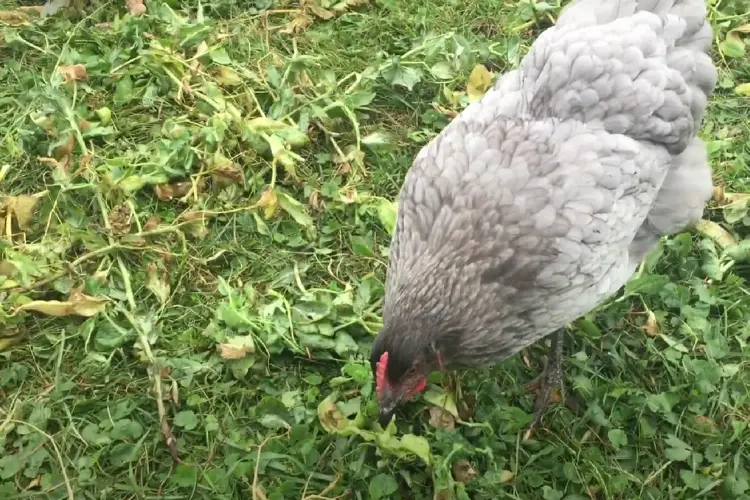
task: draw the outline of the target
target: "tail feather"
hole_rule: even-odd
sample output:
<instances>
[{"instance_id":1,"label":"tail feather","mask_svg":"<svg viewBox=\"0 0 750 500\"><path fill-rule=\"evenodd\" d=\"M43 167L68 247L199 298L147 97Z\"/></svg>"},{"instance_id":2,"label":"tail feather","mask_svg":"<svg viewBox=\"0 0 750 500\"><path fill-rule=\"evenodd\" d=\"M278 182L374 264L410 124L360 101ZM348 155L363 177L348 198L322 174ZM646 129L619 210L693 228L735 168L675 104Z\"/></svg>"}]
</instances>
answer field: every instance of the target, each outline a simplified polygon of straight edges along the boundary
<instances>
[{"instance_id":1,"label":"tail feather","mask_svg":"<svg viewBox=\"0 0 750 500\"><path fill-rule=\"evenodd\" d=\"M564 8L556 23L556 27L567 26L582 26L603 25L619 19L631 16L639 12L650 12L661 17L669 14L684 18L704 19L706 14L705 0L574 0Z\"/></svg>"},{"instance_id":2,"label":"tail feather","mask_svg":"<svg viewBox=\"0 0 750 500\"><path fill-rule=\"evenodd\" d=\"M712 196L712 183L711 172L704 143L696 137L681 155L675 156L646 219L639 229L629 248L630 261L636 266L656 244L662 236L678 233L695 224L701 219L705 205Z\"/></svg>"},{"instance_id":3,"label":"tail feather","mask_svg":"<svg viewBox=\"0 0 750 500\"><path fill-rule=\"evenodd\" d=\"M621 133L638 140L665 147L672 154L672 162L647 217L629 248L630 257L636 265L658 241L661 236L680 232L700 219L712 191L711 172L703 142L696 137L710 97L717 83L717 71L708 53L712 42L712 29L706 18L705 0L574 0L562 12L555 27L544 32L520 67L524 112L540 117L580 120L592 126L600 126L612 133Z\"/></svg>"},{"instance_id":4,"label":"tail feather","mask_svg":"<svg viewBox=\"0 0 750 500\"><path fill-rule=\"evenodd\" d=\"M544 32L533 45L520 68L524 113L538 118L573 119L619 134L661 145L675 155L685 149L697 130L704 114L708 96L716 85L717 73L708 54L711 40L711 26L706 22L704 0L577 0L564 10L557 25Z\"/></svg>"}]
</instances>

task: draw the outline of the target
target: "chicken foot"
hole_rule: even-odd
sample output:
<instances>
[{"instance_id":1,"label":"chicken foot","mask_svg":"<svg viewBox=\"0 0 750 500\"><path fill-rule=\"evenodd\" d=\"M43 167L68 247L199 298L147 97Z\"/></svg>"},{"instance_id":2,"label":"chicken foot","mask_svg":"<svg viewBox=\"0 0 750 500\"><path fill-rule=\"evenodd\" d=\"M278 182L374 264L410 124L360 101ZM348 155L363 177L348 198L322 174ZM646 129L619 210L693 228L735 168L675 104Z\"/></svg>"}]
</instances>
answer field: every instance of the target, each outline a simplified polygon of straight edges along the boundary
<instances>
[{"instance_id":1,"label":"chicken foot","mask_svg":"<svg viewBox=\"0 0 750 500\"><path fill-rule=\"evenodd\" d=\"M543 417L551 403L555 402L557 398L553 396L555 390L559 390L559 397L572 411L579 412L583 406L571 395L565 396L563 370L563 353L564 329L562 328L552 333L550 350L545 367L541 374L527 385L527 389L537 391L534 409L535 416L528 428L523 439L528 439L535 428L539 426Z\"/></svg>"}]
</instances>

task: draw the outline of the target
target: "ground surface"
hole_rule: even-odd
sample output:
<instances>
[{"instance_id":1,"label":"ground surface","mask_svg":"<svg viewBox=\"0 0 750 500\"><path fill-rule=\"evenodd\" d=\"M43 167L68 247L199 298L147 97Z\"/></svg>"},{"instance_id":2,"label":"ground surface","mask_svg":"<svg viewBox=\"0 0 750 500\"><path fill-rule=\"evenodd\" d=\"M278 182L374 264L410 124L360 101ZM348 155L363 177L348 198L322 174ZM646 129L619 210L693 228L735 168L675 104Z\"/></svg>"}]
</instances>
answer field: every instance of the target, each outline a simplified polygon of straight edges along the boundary
<instances>
[{"instance_id":1,"label":"ground surface","mask_svg":"<svg viewBox=\"0 0 750 500\"><path fill-rule=\"evenodd\" d=\"M0 160L4 206L0 295L3 306L0 345L0 497L9 498L144 499L430 498L597 499L750 498L750 368L750 290L746 248L721 249L748 234L747 199L720 199L705 214L732 234L683 234L668 240L621 295L581 322L568 338L568 382L591 407L583 418L557 407L530 440L522 440L534 400L522 387L538 373L544 352L538 346L493 368L463 374L460 415L437 386L398 413L398 431L378 432L368 351L379 327L387 249L400 182L417 150L488 84L477 63L497 72L518 62L533 37L559 10L544 3L485 1L308 1L304 12L293 2L221 0L201 3L153 0L142 17L132 17L121 3L80 2L82 8L41 22L33 12L0 13ZM729 192L750 192L750 60L746 54L750 28L740 0L711 1L721 82L703 129L718 182Z\"/></svg>"}]
</instances>

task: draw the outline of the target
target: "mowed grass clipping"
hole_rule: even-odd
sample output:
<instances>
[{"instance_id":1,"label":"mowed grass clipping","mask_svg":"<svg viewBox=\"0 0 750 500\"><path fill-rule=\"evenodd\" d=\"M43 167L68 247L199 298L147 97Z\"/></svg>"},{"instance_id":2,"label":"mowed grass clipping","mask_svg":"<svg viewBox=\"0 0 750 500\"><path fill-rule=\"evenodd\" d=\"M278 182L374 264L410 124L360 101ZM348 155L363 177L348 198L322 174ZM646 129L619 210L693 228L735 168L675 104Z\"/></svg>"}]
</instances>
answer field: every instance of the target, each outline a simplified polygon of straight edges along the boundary
<instances>
[{"instance_id":1,"label":"mowed grass clipping","mask_svg":"<svg viewBox=\"0 0 750 500\"><path fill-rule=\"evenodd\" d=\"M530 440L523 440L534 397L523 388L544 365L542 345L488 368L461 373L461 399L453 400L453 382L436 377L424 394L398 412L397 425L381 430L367 355L380 325L389 240L398 207L393 204L406 170L419 149L471 101L481 96L500 71L517 64L538 32L553 23L561 7L552 2L343 0L79 2L49 19L9 1L0 16L0 189L2 197L0 283L0 495L4 498L105 499L634 499L750 498L750 346L750 195L750 65L750 17L742 0L711 1L710 15L717 34L713 50L721 79L703 127L718 187L699 230L667 238L620 294L576 324L567 340L567 383L589 407L583 418L557 406Z\"/></svg>"}]
</instances>

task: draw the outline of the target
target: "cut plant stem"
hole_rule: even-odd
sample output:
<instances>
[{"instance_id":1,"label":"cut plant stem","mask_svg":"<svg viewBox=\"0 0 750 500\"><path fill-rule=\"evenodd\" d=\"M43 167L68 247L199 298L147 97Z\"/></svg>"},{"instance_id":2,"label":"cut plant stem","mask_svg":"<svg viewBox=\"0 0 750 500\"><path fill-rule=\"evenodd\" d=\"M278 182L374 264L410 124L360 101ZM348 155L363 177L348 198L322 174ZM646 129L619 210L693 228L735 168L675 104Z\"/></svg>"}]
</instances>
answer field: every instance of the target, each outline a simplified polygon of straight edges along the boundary
<instances>
[{"instance_id":1,"label":"cut plant stem","mask_svg":"<svg viewBox=\"0 0 750 500\"><path fill-rule=\"evenodd\" d=\"M157 412L163 436L174 462L180 462L176 441L169 422L163 402L163 392L160 368L150 346L147 335L135 317L137 303L134 296L129 272L121 257L117 256L117 261L124 287L130 311L120 308L121 311L138 334L139 342L150 364L150 371L153 378L154 390L156 397ZM107 208L101 193L97 191L96 196L110 244L116 245L111 235L111 228Z\"/></svg>"}]
</instances>

